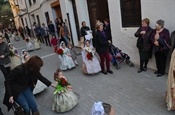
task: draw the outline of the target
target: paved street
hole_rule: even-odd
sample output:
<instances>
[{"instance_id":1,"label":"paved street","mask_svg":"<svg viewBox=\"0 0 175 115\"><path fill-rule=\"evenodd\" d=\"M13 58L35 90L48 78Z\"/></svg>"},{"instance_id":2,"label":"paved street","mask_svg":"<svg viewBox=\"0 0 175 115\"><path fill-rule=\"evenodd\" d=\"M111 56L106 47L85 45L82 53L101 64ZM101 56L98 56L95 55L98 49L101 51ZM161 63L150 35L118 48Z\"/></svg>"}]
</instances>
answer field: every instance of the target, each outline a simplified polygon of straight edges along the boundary
<instances>
[{"instance_id":1,"label":"paved street","mask_svg":"<svg viewBox=\"0 0 175 115\"><path fill-rule=\"evenodd\" d=\"M63 115L90 115L90 112L93 102L101 100L101 101L109 103L114 106L116 111L116 115L174 115L175 112L171 111L171 112L167 111L165 100L166 84L167 75L162 77L158 78L152 73L155 71L148 69L148 72L137 73L138 66L130 67L124 63L121 64L121 69L117 70L111 65L114 74L110 74L106 75L100 73L96 75L84 75L81 71L81 64L82 62L81 57L79 54L78 59L79 66L71 70L64 72L64 74L72 85L75 92L79 94L80 98L79 103L74 109L68 112L60 114ZM53 74L59 66L59 61L56 54L53 53L53 49L42 44L42 48L40 50L36 50L30 53L30 55L38 55L42 57L44 61L44 65L42 68L41 73L50 80L53 81ZM53 94L54 88L50 87L45 90L36 96L36 97L41 115L60 115L52 111L51 109L53 101ZM6 108L2 103L3 98L4 94L4 78L0 72L0 91L1 95L0 100L0 105L5 115L13 115L12 111L7 112ZM25 42L22 40L18 42L14 42L14 46L20 49L25 46ZM77 50L77 54L81 51Z\"/></svg>"}]
</instances>

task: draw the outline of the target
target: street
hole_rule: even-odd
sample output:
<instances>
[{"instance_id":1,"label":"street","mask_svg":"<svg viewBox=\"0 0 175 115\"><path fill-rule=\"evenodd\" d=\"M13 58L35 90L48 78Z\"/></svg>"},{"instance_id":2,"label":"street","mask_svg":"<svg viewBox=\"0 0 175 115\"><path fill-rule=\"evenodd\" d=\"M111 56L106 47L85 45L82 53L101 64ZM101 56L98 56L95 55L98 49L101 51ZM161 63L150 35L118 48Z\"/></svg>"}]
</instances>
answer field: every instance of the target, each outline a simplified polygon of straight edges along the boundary
<instances>
[{"instance_id":1,"label":"street","mask_svg":"<svg viewBox=\"0 0 175 115\"><path fill-rule=\"evenodd\" d=\"M78 95L79 99L79 104L72 110L68 112L60 114L62 115L90 115L92 105L96 101L101 101L109 103L114 107L116 111L116 115L174 115L175 113L174 111L168 111L166 106L165 97L166 90L167 74L162 77L158 77L154 74L154 70L148 69L147 72L136 73L139 67L136 64L135 67L129 67L126 63L122 63L120 70L117 70L111 63L111 67L114 73L105 75L101 73L94 75L84 75L81 70L82 60L80 55L78 55L78 61L79 65L75 68L71 70L65 71L63 73L67 78L71 84L74 92ZM58 56L54 53L53 48L49 47L42 43L40 50L36 50L29 53L31 55L37 55L41 57L44 61L44 65L42 68L41 73L47 78L54 83L53 75L56 70L59 66ZM39 110L41 115L58 115L59 113L52 112L53 95L54 89L51 87L49 87L42 92L36 95L36 98L38 105ZM13 115L12 111L8 112L6 107L2 103L5 90L4 87L4 77L0 71L0 91L1 95L0 100L0 106L4 114L5 115ZM25 44L24 40L19 40L21 41L16 42L12 40L12 42L17 49L18 47L20 51L25 48ZM77 48L77 53L80 54L80 49ZM132 62L132 56L131 59Z\"/></svg>"}]
</instances>

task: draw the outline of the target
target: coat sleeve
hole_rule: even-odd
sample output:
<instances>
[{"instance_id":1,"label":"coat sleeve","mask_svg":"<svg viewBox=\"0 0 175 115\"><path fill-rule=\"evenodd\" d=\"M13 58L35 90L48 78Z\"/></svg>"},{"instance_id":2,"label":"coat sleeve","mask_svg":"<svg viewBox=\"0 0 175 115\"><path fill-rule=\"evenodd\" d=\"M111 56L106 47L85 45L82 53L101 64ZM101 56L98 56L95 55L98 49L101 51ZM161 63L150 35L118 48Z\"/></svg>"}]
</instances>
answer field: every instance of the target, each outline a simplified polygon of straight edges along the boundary
<instances>
[{"instance_id":1,"label":"coat sleeve","mask_svg":"<svg viewBox=\"0 0 175 115\"><path fill-rule=\"evenodd\" d=\"M4 56L6 57L10 55L10 51L8 46L7 45L6 43L5 46L6 44L6 48L5 51L6 49Z\"/></svg>"},{"instance_id":2,"label":"coat sleeve","mask_svg":"<svg viewBox=\"0 0 175 115\"><path fill-rule=\"evenodd\" d=\"M38 74L38 79L42 82L47 86L49 87L51 84L51 82L47 79L41 75L41 73Z\"/></svg>"},{"instance_id":3,"label":"coat sleeve","mask_svg":"<svg viewBox=\"0 0 175 115\"><path fill-rule=\"evenodd\" d=\"M140 35L141 29L139 28L134 35L136 36L134 37L139 37Z\"/></svg>"}]
</instances>

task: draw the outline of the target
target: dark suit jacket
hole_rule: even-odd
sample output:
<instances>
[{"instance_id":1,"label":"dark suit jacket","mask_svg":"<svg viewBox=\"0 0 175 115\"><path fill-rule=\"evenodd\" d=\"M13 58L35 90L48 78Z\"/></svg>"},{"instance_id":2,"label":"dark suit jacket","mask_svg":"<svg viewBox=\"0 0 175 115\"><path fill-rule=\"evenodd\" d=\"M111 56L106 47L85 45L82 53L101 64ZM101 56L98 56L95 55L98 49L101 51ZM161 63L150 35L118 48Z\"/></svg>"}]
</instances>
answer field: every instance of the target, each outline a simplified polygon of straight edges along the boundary
<instances>
[{"instance_id":1,"label":"dark suit jacket","mask_svg":"<svg viewBox=\"0 0 175 115\"><path fill-rule=\"evenodd\" d=\"M8 107L8 111L11 107L11 106L9 102L9 98L12 96L13 96L15 100L21 92L25 90L25 89L29 87L30 87L32 91L33 90L36 84L38 79L46 85L49 86L51 85L51 82L41 75L40 73L34 74L31 73L28 68L26 68L23 64L21 65L20 65L13 69L7 77L5 81L5 87L6 91L5 94L4 101L3 103Z\"/></svg>"},{"instance_id":2,"label":"dark suit jacket","mask_svg":"<svg viewBox=\"0 0 175 115\"><path fill-rule=\"evenodd\" d=\"M101 54L104 53L108 52L108 45L109 47L108 42L108 38L106 38L99 32L101 31L97 31L94 39L94 46L96 49L97 53Z\"/></svg>"}]
</instances>

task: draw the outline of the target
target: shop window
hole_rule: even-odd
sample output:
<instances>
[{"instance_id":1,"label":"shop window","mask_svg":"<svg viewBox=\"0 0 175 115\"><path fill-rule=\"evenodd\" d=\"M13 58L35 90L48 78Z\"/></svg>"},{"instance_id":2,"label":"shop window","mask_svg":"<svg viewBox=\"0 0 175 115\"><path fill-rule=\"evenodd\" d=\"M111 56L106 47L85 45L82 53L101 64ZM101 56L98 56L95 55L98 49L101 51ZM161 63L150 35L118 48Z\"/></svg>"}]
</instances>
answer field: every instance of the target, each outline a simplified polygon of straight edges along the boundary
<instances>
[{"instance_id":1,"label":"shop window","mask_svg":"<svg viewBox=\"0 0 175 115\"><path fill-rule=\"evenodd\" d=\"M122 23L122 27L139 27L141 24L141 4L140 0L120 0L121 12Z\"/></svg>"}]
</instances>

